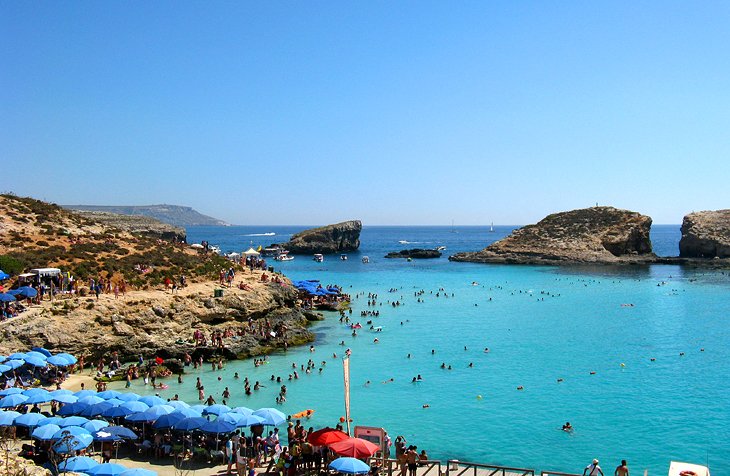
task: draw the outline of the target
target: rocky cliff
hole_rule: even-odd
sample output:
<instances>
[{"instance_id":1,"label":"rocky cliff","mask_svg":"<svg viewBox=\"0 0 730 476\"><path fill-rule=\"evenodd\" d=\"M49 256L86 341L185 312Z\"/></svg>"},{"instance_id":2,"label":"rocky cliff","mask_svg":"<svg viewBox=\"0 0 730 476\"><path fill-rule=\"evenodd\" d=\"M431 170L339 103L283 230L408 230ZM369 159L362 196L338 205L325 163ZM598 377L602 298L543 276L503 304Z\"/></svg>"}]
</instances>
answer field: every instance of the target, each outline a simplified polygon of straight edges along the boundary
<instances>
[{"instance_id":1,"label":"rocky cliff","mask_svg":"<svg viewBox=\"0 0 730 476\"><path fill-rule=\"evenodd\" d=\"M536 224L526 226L514 231L510 236L491 245L479 252L459 253L448 258L454 261L539 264L648 262L655 259L650 239L651 218L635 212L608 207L593 207L589 208L551 214Z\"/></svg>"},{"instance_id":2,"label":"rocky cliff","mask_svg":"<svg viewBox=\"0 0 730 476\"><path fill-rule=\"evenodd\" d=\"M243 277L249 289L225 288L223 298L213 298L215 283L203 283L193 284L174 294L163 291L134 291L116 299L110 294L102 295L98 301L95 297L59 297L52 303L47 301L18 316L0 323L0 355L23 351L35 346L42 346L54 352L69 352L77 356L86 355L98 358L116 350L123 359L135 360L138 355L169 357L182 357L186 352L192 354L211 354L218 351L228 358L243 358L268 352L271 348L305 343L314 340L314 335L306 329L308 321L318 319L316 315L301 311L296 304L296 292L291 286L260 282L260 272L255 271ZM249 318L257 325L265 319L273 329L279 330L276 336L251 332L225 340L225 349L197 348L192 339L193 330L200 329L207 337L212 330L230 328L237 329L248 328Z\"/></svg>"},{"instance_id":3,"label":"rocky cliff","mask_svg":"<svg viewBox=\"0 0 730 476\"><path fill-rule=\"evenodd\" d=\"M357 219L303 231L292 236L289 242L280 245L292 253L301 254L320 253L325 254L354 251L358 249L360 245L359 235L362 229L362 223Z\"/></svg>"},{"instance_id":4,"label":"rocky cliff","mask_svg":"<svg viewBox=\"0 0 730 476\"><path fill-rule=\"evenodd\" d=\"M140 234L159 239L176 242L186 242L186 232L184 228L174 226L160 221L156 219L141 215L124 215L115 213L96 211L77 210L76 213L92 221L135 234Z\"/></svg>"},{"instance_id":5,"label":"rocky cliff","mask_svg":"<svg viewBox=\"0 0 730 476\"><path fill-rule=\"evenodd\" d=\"M730 258L730 209L723 210L694 212L685 216L681 227L682 237L679 244L680 257L695 258Z\"/></svg>"}]
</instances>

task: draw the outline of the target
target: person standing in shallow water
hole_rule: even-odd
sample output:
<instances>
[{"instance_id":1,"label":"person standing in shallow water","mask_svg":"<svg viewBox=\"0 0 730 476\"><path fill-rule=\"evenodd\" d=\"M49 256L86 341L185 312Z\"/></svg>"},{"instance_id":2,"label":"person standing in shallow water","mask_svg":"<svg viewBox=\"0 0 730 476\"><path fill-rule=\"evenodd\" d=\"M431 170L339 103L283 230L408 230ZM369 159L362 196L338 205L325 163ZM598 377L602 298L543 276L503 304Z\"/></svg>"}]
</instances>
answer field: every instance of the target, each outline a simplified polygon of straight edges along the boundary
<instances>
[{"instance_id":1,"label":"person standing in shallow water","mask_svg":"<svg viewBox=\"0 0 730 476\"><path fill-rule=\"evenodd\" d=\"M599 460L598 459L594 459L591 464L586 467L583 472L583 476L594 476L599 475L604 476L604 474L602 470L598 464L599 464Z\"/></svg>"},{"instance_id":2,"label":"person standing in shallow water","mask_svg":"<svg viewBox=\"0 0 730 476\"><path fill-rule=\"evenodd\" d=\"M629 469L628 469L626 460L622 460L621 463L615 470L614 476L629 476Z\"/></svg>"}]
</instances>

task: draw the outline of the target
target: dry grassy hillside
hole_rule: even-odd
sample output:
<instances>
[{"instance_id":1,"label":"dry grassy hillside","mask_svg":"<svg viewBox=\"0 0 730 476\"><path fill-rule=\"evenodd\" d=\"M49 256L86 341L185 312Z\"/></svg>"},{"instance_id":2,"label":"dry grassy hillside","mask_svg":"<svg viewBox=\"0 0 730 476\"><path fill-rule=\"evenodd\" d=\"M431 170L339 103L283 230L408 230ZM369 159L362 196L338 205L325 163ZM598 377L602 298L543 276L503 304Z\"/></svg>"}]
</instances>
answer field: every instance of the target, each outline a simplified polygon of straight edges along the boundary
<instances>
[{"instance_id":1,"label":"dry grassy hillside","mask_svg":"<svg viewBox=\"0 0 730 476\"><path fill-rule=\"evenodd\" d=\"M182 274L193 280L197 277L214 277L221 268L229 266L224 259L216 255L199 253L183 244L176 244L148 237L141 233L134 234L94 222L59 206L30 198L4 194L0 198L0 269L15 275L27 269L42 267L57 267L70 272L78 279L99 278L124 279L128 285L142 289L162 282L166 276L178 276ZM139 272L142 267L148 272Z\"/></svg>"}]
</instances>

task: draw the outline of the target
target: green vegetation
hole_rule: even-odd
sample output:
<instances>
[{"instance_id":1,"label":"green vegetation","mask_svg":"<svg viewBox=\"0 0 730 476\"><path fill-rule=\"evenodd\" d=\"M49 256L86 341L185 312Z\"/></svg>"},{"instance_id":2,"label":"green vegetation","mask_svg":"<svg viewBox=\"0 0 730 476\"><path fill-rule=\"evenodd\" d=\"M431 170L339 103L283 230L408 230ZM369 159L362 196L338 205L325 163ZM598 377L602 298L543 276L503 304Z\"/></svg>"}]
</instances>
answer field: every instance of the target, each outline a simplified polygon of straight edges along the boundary
<instances>
[{"instance_id":1,"label":"green vegetation","mask_svg":"<svg viewBox=\"0 0 730 476\"><path fill-rule=\"evenodd\" d=\"M0 269L7 273L11 275L16 275L22 273L26 267L25 263L21 260L15 257L6 255L0 255Z\"/></svg>"}]
</instances>

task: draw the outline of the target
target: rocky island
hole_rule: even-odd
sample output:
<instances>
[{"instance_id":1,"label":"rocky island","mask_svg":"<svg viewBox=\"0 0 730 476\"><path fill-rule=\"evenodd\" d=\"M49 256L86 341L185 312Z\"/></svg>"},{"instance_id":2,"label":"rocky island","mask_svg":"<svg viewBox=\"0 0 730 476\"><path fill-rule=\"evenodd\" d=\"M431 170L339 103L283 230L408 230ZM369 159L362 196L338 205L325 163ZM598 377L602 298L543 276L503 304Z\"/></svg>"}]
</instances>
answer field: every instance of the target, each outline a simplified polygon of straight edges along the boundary
<instances>
[{"instance_id":1,"label":"rocky island","mask_svg":"<svg viewBox=\"0 0 730 476\"><path fill-rule=\"evenodd\" d=\"M682 235L679 245L680 258L730 258L730 208L725 210L693 212L684 217L681 229Z\"/></svg>"},{"instance_id":2,"label":"rocky island","mask_svg":"<svg viewBox=\"0 0 730 476\"><path fill-rule=\"evenodd\" d=\"M292 236L289 242L277 245L283 248L294 254L312 254L316 253L327 254L347 252L358 250L360 243L359 239L362 228L362 223L358 220L347 221L316 228L305 230Z\"/></svg>"},{"instance_id":3,"label":"rocky island","mask_svg":"<svg viewBox=\"0 0 730 476\"><path fill-rule=\"evenodd\" d=\"M442 253L438 250L434 249L424 249L416 248L414 249L409 249L403 250L396 252L391 252L386 255L385 254L385 258L400 258L423 259L430 259L442 257Z\"/></svg>"},{"instance_id":4,"label":"rocky island","mask_svg":"<svg viewBox=\"0 0 730 476\"><path fill-rule=\"evenodd\" d=\"M645 263L654 261L656 257L652 251L650 236L651 218L635 212L602 206L551 214L536 224L526 226L514 231L510 236L487 247L481 251L458 253L448 258L453 261L490 263L546 264L595 263Z\"/></svg>"}]
</instances>

